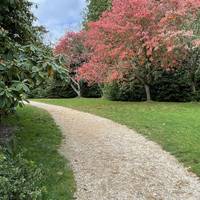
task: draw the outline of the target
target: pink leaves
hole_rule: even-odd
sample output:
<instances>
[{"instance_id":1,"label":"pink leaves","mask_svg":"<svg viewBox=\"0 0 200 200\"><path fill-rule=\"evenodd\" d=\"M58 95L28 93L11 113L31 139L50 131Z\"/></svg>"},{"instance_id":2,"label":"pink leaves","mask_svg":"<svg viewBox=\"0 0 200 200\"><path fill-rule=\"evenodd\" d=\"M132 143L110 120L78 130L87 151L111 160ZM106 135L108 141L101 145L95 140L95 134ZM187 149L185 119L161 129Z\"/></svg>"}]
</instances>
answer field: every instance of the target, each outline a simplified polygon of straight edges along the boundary
<instances>
[{"instance_id":1,"label":"pink leaves","mask_svg":"<svg viewBox=\"0 0 200 200\"><path fill-rule=\"evenodd\" d=\"M179 66L181 59L183 59L187 50L187 40L192 40L193 36L193 32L184 30L182 25L190 23L195 19L200 7L200 0L122 0L113 0L113 6L111 10L104 13L99 21L88 23L88 31L77 33L68 33L59 41L54 50L55 54L63 54L69 60L69 64L76 63L81 63L81 59L87 61L77 70L80 77L85 79L90 82L95 82L99 83L112 81L120 78L130 70L134 71L135 67L132 63L134 59L138 60L137 68L144 68L147 60L154 67L162 67L167 69ZM194 41L194 45L200 45L200 40ZM78 51L82 48L85 51Z\"/></svg>"},{"instance_id":2,"label":"pink leaves","mask_svg":"<svg viewBox=\"0 0 200 200\"><path fill-rule=\"evenodd\" d=\"M187 18L188 13L191 14L199 5L200 0L194 1L196 0L162 0L158 1L154 0L113 0L113 7L111 11L105 12L100 20L89 24L89 29L86 34L87 35L86 44L91 50L91 57L88 64L84 65L81 70L80 75L85 77L86 75L88 80L99 81L101 82L120 78L119 74L123 73L127 70L132 67L131 61L135 56L140 60L146 60L147 58L154 64L160 62L163 67L169 68L169 65L175 65L178 63L174 57L173 51L186 46L184 44L180 44L180 37L191 37L194 33L185 31L180 28ZM136 67L144 67L144 62L140 62L142 65ZM168 62L168 60L174 60L174 62Z\"/></svg>"},{"instance_id":3,"label":"pink leaves","mask_svg":"<svg viewBox=\"0 0 200 200\"><path fill-rule=\"evenodd\" d=\"M122 78L119 73L119 72L114 70L114 71L111 72L111 76L109 78L109 83L111 79L111 81L117 80L121 78Z\"/></svg>"},{"instance_id":4,"label":"pink leaves","mask_svg":"<svg viewBox=\"0 0 200 200\"><path fill-rule=\"evenodd\" d=\"M81 63L86 61L88 56L87 53L87 52L83 44L83 43L85 40L85 34L82 30L82 32L74 33L76 32L69 32L64 35L58 42L55 46L54 49L54 54L57 55L63 55L66 61L66 66L67 64L69 68L71 64L72 65L76 66L75 65L79 66Z\"/></svg>"},{"instance_id":5,"label":"pink leaves","mask_svg":"<svg viewBox=\"0 0 200 200\"><path fill-rule=\"evenodd\" d=\"M196 39L198 40L194 40L193 44L194 44L195 47L200 47L200 39Z\"/></svg>"}]
</instances>

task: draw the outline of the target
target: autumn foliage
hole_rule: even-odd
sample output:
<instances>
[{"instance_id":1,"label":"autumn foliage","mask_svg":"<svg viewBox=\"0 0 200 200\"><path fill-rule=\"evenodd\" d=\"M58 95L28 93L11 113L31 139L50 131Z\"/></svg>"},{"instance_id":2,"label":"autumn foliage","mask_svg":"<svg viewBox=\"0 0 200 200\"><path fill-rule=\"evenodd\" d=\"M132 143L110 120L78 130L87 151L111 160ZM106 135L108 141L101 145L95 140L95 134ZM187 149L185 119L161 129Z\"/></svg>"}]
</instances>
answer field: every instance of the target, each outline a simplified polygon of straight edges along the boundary
<instances>
[{"instance_id":1,"label":"autumn foliage","mask_svg":"<svg viewBox=\"0 0 200 200\"><path fill-rule=\"evenodd\" d=\"M58 42L55 46L54 49L54 54L57 55L62 55L64 58L66 63L65 63L67 68L74 68L78 67L82 64L87 60L87 56L85 48L83 44L84 40L84 33L83 31L81 32L67 32Z\"/></svg>"},{"instance_id":2,"label":"autumn foliage","mask_svg":"<svg viewBox=\"0 0 200 200\"><path fill-rule=\"evenodd\" d=\"M195 20L200 9L200 0L126 0L113 0L112 9L104 12L102 16L98 21L88 23L88 28L84 35L84 40L82 41L87 52L87 62L83 62L83 66L78 69L79 77L91 83L109 83L115 80L120 80L127 74L131 74L133 78L141 82L145 87L148 101L151 99L150 92L150 87L152 79L152 75L156 69L161 68L168 70L182 66L183 60L187 55L191 47L200 43L190 27ZM69 59L76 60L71 49L68 45L68 40L65 44L61 38L60 45L58 45L55 52L62 52L61 49L67 52ZM81 55L78 59L83 59ZM77 34L82 34L82 32Z\"/></svg>"}]
</instances>

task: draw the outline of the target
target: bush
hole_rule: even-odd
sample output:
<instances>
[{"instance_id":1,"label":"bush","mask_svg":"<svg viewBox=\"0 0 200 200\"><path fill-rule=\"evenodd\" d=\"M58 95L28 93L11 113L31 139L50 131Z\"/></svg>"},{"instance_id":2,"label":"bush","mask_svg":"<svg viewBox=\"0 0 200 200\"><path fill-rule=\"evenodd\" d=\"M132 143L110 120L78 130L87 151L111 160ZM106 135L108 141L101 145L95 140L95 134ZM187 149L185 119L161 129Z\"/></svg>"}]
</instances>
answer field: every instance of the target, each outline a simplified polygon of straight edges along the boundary
<instances>
[{"instance_id":1,"label":"bush","mask_svg":"<svg viewBox=\"0 0 200 200\"><path fill-rule=\"evenodd\" d=\"M42 185L42 175L41 170L36 167L33 162L28 161L24 159L23 159L21 155L18 155L14 158L10 155L6 153L0 152L0 200L38 200L42 199L42 196L45 191L45 189Z\"/></svg>"},{"instance_id":2,"label":"bush","mask_svg":"<svg viewBox=\"0 0 200 200\"><path fill-rule=\"evenodd\" d=\"M48 97L48 93L47 89L46 89L42 87L38 87L34 89L29 93L28 97L29 95L29 98L44 98Z\"/></svg>"},{"instance_id":3,"label":"bush","mask_svg":"<svg viewBox=\"0 0 200 200\"><path fill-rule=\"evenodd\" d=\"M47 90L47 97L50 98L73 98L77 96L77 95L70 85L68 84L64 85L64 87L61 83L60 85L59 82L55 82L55 84L53 84L50 88L48 92Z\"/></svg>"},{"instance_id":4,"label":"bush","mask_svg":"<svg viewBox=\"0 0 200 200\"><path fill-rule=\"evenodd\" d=\"M87 98L98 98L102 97L102 91L100 87L99 88L98 84L96 84L89 86L86 82L82 81L81 84L81 96Z\"/></svg>"},{"instance_id":5,"label":"bush","mask_svg":"<svg viewBox=\"0 0 200 200\"><path fill-rule=\"evenodd\" d=\"M187 71L183 68L171 71L158 70L155 74L154 80L150 86L152 100L158 101L180 102L199 101L200 99L200 81L200 77L196 77L198 78L196 86L197 90L195 94L192 91L189 78L188 79ZM142 84L135 80L122 80L124 81L114 82L112 84L108 84L104 85L103 89L103 93L105 97L111 100L120 101L141 101L146 100L145 90Z\"/></svg>"},{"instance_id":6,"label":"bush","mask_svg":"<svg viewBox=\"0 0 200 200\"><path fill-rule=\"evenodd\" d=\"M141 101L145 100L145 91L143 87L138 82L134 81L135 82L127 81L122 82L113 82L112 84L108 84L104 85L103 90L104 97L105 97L111 100L118 101Z\"/></svg>"},{"instance_id":7,"label":"bush","mask_svg":"<svg viewBox=\"0 0 200 200\"><path fill-rule=\"evenodd\" d=\"M32 90L29 95L30 98L73 98L77 96L77 95L68 82L62 81L64 80L59 79L59 77L54 77L54 79L49 79L49 80L44 83L46 84L44 84L39 87Z\"/></svg>"},{"instance_id":8,"label":"bush","mask_svg":"<svg viewBox=\"0 0 200 200\"><path fill-rule=\"evenodd\" d=\"M70 85L70 83L65 81L61 80L59 76L54 76L54 78L50 80L47 84L47 86L43 88L43 91L46 91L46 96L43 97L54 98L72 98L77 96L77 95Z\"/></svg>"},{"instance_id":9,"label":"bush","mask_svg":"<svg viewBox=\"0 0 200 200\"><path fill-rule=\"evenodd\" d=\"M194 96L192 93L191 86L189 85L189 81L187 77L186 72L182 69L178 69L180 70L170 71L160 71L158 77L151 86L151 89L152 99L156 101L162 101L181 102L185 102L192 101Z\"/></svg>"},{"instance_id":10,"label":"bush","mask_svg":"<svg viewBox=\"0 0 200 200\"><path fill-rule=\"evenodd\" d=\"M72 98L77 97L77 95L75 91L72 88L69 83L64 83L64 81L59 79L60 78L55 78L55 79L47 81L46 84L37 88L33 89L29 95L30 98ZM98 98L102 96L102 92L100 87L96 84L89 86L86 82L82 81L81 82L80 84L81 88L81 93L82 97L89 98Z\"/></svg>"},{"instance_id":11,"label":"bush","mask_svg":"<svg viewBox=\"0 0 200 200\"><path fill-rule=\"evenodd\" d=\"M103 96L108 99L111 100L115 101L116 99L116 101L119 100L119 93L120 89L118 83L116 82L114 82L110 84L105 84L102 89L103 89Z\"/></svg>"}]
</instances>

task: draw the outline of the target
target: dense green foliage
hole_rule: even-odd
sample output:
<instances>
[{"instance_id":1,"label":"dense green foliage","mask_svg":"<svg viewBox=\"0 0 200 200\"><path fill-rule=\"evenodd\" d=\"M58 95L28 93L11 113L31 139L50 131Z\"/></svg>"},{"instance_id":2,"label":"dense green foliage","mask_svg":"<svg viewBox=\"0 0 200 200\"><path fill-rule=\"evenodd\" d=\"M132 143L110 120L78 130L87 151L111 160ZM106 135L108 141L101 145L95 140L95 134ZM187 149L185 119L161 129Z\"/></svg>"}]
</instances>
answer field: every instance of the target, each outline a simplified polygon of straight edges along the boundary
<instances>
[{"instance_id":1,"label":"dense green foliage","mask_svg":"<svg viewBox=\"0 0 200 200\"><path fill-rule=\"evenodd\" d=\"M7 31L7 38L8 38L13 42L19 43L20 44L24 44L36 42L40 42L38 37L40 32L37 31L42 30L42 27L34 27L32 24L35 18L34 17L30 10L32 5L33 4L28 1L24 0L21 1L17 0L2 0L0 3L0 11L1 15L0 22L1 29Z\"/></svg>"},{"instance_id":2,"label":"dense green foliage","mask_svg":"<svg viewBox=\"0 0 200 200\"><path fill-rule=\"evenodd\" d=\"M32 98L70 98L77 97L77 94L71 86L71 84L67 82L63 82L59 77L54 76L54 78L48 80L45 85L41 85L41 86L34 89L29 93L29 97ZM86 82L82 81L80 81L80 89L81 95L82 97L91 98L98 98L102 96L102 92L99 86L95 84L91 86L89 86Z\"/></svg>"},{"instance_id":3,"label":"dense green foliage","mask_svg":"<svg viewBox=\"0 0 200 200\"><path fill-rule=\"evenodd\" d=\"M156 71L151 85L150 85L152 100L157 101L183 102L194 101L199 101L200 83L200 76L196 73L195 92L193 92L187 72L184 68L174 70L170 71L160 70ZM128 79L124 79L124 80L105 85L103 88L103 92L105 97L111 100L122 101L144 101L146 100L144 87L136 80Z\"/></svg>"},{"instance_id":4,"label":"dense green foliage","mask_svg":"<svg viewBox=\"0 0 200 200\"><path fill-rule=\"evenodd\" d=\"M145 91L143 87L136 81L121 81L119 82L114 82L111 84L105 84L102 88L104 96L104 97L114 101L141 101L145 100Z\"/></svg>"},{"instance_id":5,"label":"dense green foliage","mask_svg":"<svg viewBox=\"0 0 200 200\"><path fill-rule=\"evenodd\" d=\"M18 155L22 154L22 158L13 159L13 158L5 160L5 157L1 157L0 163L1 172L7 174L8 180L4 180L9 184L13 183L13 187L7 187L4 184L4 192L6 191L9 195L13 194L11 191L15 186L16 192L25 193L29 191L33 191L33 193L28 193L34 195L38 192L38 198L31 198L27 195L26 198L3 198L6 200L29 200L40 199L41 190L46 189L42 194L42 199L63 200L72 200L75 189L75 185L73 177L73 173L69 166L68 162L62 157L58 151L62 138L61 132L60 131L53 120L48 113L42 110L27 106L17 110L17 114L9 116L8 118L3 120L3 124L17 126L15 141L16 145L14 153ZM24 177L27 182L22 182ZM1 166L3 159L5 164Z\"/></svg>"},{"instance_id":6,"label":"dense green foliage","mask_svg":"<svg viewBox=\"0 0 200 200\"><path fill-rule=\"evenodd\" d=\"M72 98L77 96L76 92L74 91L69 82L63 81L59 76L55 74L52 78L50 78L45 81L45 84L40 85L42 86L37 87L30 91L29 96L29 98Z\"/></svg>"},{"instance_id":7,"label":"dense green foliage","mask_svg":"<svg viewBox=\"0 0 200 200\"><path fill-rule=\"evenodd\" d=\"M72 98L77 96L76 92L74 91L70 85L71 84L63 84L63 81L59 80L52 80L52 82L50 84L48 89L45 88L44 90L46 91L46 97L53 98Z\"/></svg>"},{"instance_id":8,"label":"dense green foliage","mask_svg":"<svg viewBox=\"0 0 200 200\"><path fill-rule=\"evenodd\" d=\"M174 70L170 71L162 71L162 70L157 72L158 77L154 80L151 86L152 99L155 101L180 102L185 102L198 100L198 93L194 94L192 90L191 86L186 73L187 73L184 69L184 68ZM200 88L196 88L199 90Z\"/></svg>"},{"instance_id":9,"label":"dense green foliage","mask_svg":"<svg viewBox=\"0 0 200 200\"><path fill-rule=\"evenodd\" d=\"M22 104L23 100L26 100L26 94L33 88L39 85L46 79L54 73L55 71L60 74L63 79L66 79L66 74L65 70L58 65L52 55L50 48L49 48L42 44L41 39L42 34L44 30L42 27L37 27L33 26L34 17L30 10L32 5L29 1L25 0L8 0L6 1L4 0L0 2L0 117L5 114L7 114L14 111L17 106Z\"/></svg>"},{"instance_id":10,"label":"dense green foliage","mask_svg":"<svg viewBox=\"0 0 200 200\"><path fill-rule=\"evenodd\" d=\"M98 98L102 97L102 93L101 89L98 84L88 85L87 82L86 82L82 80L80 84L81 88L81 97L90 98Z\"/></svg>"},{"instance_id":11,"label":"dense green foliage","mask_svg":"<svg viewBox=\"0 0 200 200\"><path fill-rule=\"evenodd\" d=\"M47 100L49 99L39 100L43 102L63 106L64 106L91 113L108 118L112 120L125 125L136 130L140 133L155 141L172 154L176 156L178 160L184 163L186 167L187 167L194 172L200 177L200 126L199 122L200 118L200 108L199 103L167 103L145 102L136 103L134 102L116 102L110 101L103 99L77 99L61 99L57 100L53 99Z\"/></svg>"},{"instance_id":12,"label":"dense green foliage","mask_svg":"<svg viewBox=\"0 0 200 200\"><path fill-rule=\"evenodd\" d=\"M85 20L84 23L86 23L92 21L97 21L100 17L104 11L109 10L107 9L111 8L112 0L100 0L102 1L96 0L87 0L87 4Z\"/></svg>"},{"instance_id":13,"label":"dense green foliage","mask_svg":"<svg viewBox=\"0 0 200 200\"><path fill-rule=\"evenodd\" d=\"M22 158L20 154L15 157L12 156L7 153L0 152L0 172L1 170L0 177L0 199L3 200L28 200L26 199L34 200L41 199L45 192L45 187L42 186L42 180L43 176L40 169L32 162Z\"/></svg>"}]
</instances>

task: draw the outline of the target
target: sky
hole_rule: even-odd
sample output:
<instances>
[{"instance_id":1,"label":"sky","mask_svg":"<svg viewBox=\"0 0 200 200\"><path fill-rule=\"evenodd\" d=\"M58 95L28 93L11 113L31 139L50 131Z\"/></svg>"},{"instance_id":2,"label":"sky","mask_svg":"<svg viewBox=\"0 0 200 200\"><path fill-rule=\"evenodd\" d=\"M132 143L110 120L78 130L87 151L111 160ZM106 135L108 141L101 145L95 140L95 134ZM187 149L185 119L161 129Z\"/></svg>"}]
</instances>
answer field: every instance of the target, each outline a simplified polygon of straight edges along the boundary
<instances>
[{"instance_id":1,"label":"sky","mask_svg":"<svg viewBox=\"0 0 200 200\"><path fill-rule=\"evenodd\" d=\"M54 43L67 31L77 31L81 29L81 24L83 16L83 11L86 5L85 0L30 0L33 2L37 4L38 6L37 10L34 6L32 10L34 14L38 19L36 23L37 24L45 26L46 28L49 32L47 35L45 40L48 42Z\"/></svg>"}]
</instances>

